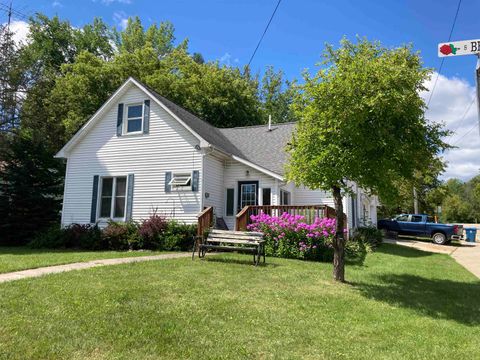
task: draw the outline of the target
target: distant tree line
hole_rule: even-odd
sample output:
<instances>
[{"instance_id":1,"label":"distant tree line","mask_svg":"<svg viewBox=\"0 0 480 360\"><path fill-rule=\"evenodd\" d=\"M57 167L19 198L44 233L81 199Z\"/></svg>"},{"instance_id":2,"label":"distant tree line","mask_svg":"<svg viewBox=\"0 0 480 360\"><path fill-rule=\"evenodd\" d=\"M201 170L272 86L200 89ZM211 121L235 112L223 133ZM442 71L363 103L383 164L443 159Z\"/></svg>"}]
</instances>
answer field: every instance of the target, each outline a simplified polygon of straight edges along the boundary
<instances>
[{"instance_id":1,"label":"distant tree line","mask_svg":"<svg viewBox=\"0 0 480 360\"><path fill-rule=\"evenodd\" d=\"M293 96L293 84L285 80L284 73L269 66L262 75L252 73L248 67L229 66L216 61L205 61L201 53L190 53L187 39L176 41L174 26L167 21L144 28L138 17L130 18L125 29L121 31L109 27L99 18L81 28L75 28L68 21L37 14L28 21L30 31L25 43L15 43L11 31L5 26L0 26L0 244L22 244L37 232L59 221L63 188L64 162L52 157L129 76L136 77L164 96L218 127L232 127L266 123L270 114L275 122L294 121L290 108Z\"/></svg>"}]
</instances>

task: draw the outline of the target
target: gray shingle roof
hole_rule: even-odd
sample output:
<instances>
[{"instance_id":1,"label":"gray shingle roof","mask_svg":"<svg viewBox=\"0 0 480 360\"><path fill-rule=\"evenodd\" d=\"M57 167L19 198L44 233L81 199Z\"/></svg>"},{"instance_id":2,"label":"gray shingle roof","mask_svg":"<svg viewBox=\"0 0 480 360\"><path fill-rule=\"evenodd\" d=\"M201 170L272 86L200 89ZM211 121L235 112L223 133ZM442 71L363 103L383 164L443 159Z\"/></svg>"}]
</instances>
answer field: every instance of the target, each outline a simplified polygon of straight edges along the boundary
<instances>
[{"instance_id":1,"label":"gray shingle roof","mask_svg":"<svg viewBox=\"0 0 480 360\"><path fill-rule=\"evenodd\" d=\"M295 123L286 123L282 124L273 124L270 132L267 125L219 129L233 145L241 151L245 159L260 166L283 176L284 172L284 167L287 160L287 155L285 148L290 139L295 128Z\"/></svg>"},{"instance_id":2,"label":"gray shingle roof","mask_svg":"<svg viewBox=\"0 0 480 360\"><path fill-rule=\"evenodd\" d=\"M274 124L269 132L267 125L252 126L232 128L216 128L175 103L157 93L157 92L140 81L136 80L140 83L171 111L183 121L194 131L214 147L228 154L237 156L273 172L282 175L284 174L284 167L287 157L285 147L290 139L295 127L295 123Z\"/></svg>"}]
</instances>

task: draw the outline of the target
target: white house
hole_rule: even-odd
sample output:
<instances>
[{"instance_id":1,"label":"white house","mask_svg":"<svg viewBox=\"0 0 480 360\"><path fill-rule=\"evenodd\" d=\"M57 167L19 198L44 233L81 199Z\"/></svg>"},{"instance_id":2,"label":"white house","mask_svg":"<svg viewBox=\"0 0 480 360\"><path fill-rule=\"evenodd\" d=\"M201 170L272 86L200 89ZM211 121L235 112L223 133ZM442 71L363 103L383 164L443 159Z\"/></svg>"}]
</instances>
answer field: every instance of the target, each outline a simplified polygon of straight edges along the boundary
<instances>
[{"instance_id":1,"label":"white house","mask_svg":"<svg viewBox=\"0 0 480 360\"><path fill-rule=\"evenodd\" d=\"M145 219L155 212L188 223L196 222L198 213L207 206L212 206L217 218L223 218L229 229L234 230L236 213L245 205L310 205L324 204L333 206L333 199L330 193L296 186L284 180L285 147L295 128L295 123L278 124L271 126L254 126L224 129L216 128L165 98L135 79L129 78L102 106L56 155L67 160L62 218L62 226L74 223L104 223L110 219L121 221ZM355 196L345 196L344 207L350 229L363 222L376 223L377 198L368 195L360 189L354 188Z\"/></svg>"}]
</instances>

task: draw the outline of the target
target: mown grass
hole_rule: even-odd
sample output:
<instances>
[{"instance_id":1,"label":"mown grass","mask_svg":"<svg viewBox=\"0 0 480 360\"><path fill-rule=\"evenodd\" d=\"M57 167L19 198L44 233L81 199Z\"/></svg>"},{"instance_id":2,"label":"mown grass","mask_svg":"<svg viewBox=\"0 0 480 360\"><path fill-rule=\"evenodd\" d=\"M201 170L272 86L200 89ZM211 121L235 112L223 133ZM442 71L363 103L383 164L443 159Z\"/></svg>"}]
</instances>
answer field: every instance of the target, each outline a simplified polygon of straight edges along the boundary
<instances>
[{"instance_id":1,"label":"mown grass","mask_svg":"<svg viewBox=\"0 0 480 360\"><path fill-rule=\"evenodd\" d=\"M480 358L480 282L448 256L385 244L376 253L368 255L363 266L348 266L347 271L348 284L337 284L331 281L331 264L267 258L267 266L253 267L249 256L231 254L207 256L207 261L180 259L110 266L0 284L0 358L11 359L39 358L44 359L355 359L470 359Z\"/></svg>"},{"instance_id":2,"label":"mown grass","mask_svg":"<svg viewBox=\"0 0 480 360\"><path fill-rule=\"evenodd\" d=\"M163 253L164 252L144 251L90 251L68 250L32 249L25 247L0 247L0 273L3 273L46 266L56 265L102 259L117 258L152 255Z\"/></svg>"}]
</instances>

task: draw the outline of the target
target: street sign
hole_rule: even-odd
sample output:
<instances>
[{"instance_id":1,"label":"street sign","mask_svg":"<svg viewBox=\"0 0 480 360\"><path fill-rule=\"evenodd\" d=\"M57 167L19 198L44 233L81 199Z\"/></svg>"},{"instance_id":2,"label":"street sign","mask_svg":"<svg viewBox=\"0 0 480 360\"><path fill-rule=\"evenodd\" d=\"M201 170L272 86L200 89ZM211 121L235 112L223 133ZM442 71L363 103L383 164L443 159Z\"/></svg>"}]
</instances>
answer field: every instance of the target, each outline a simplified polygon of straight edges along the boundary
<instances>
[{"instance_id":1,"label":"street sign","mask_svg":"<svg viewBox=\"0 0 480 360\"><path fill-rule=\"evenodd\" d=\"M480 52L480 38L475 40L467 40L452 42L446 42L438 44L438 57L447 57L467 55L478 55Z\"/></svg>"}]
</instances>

